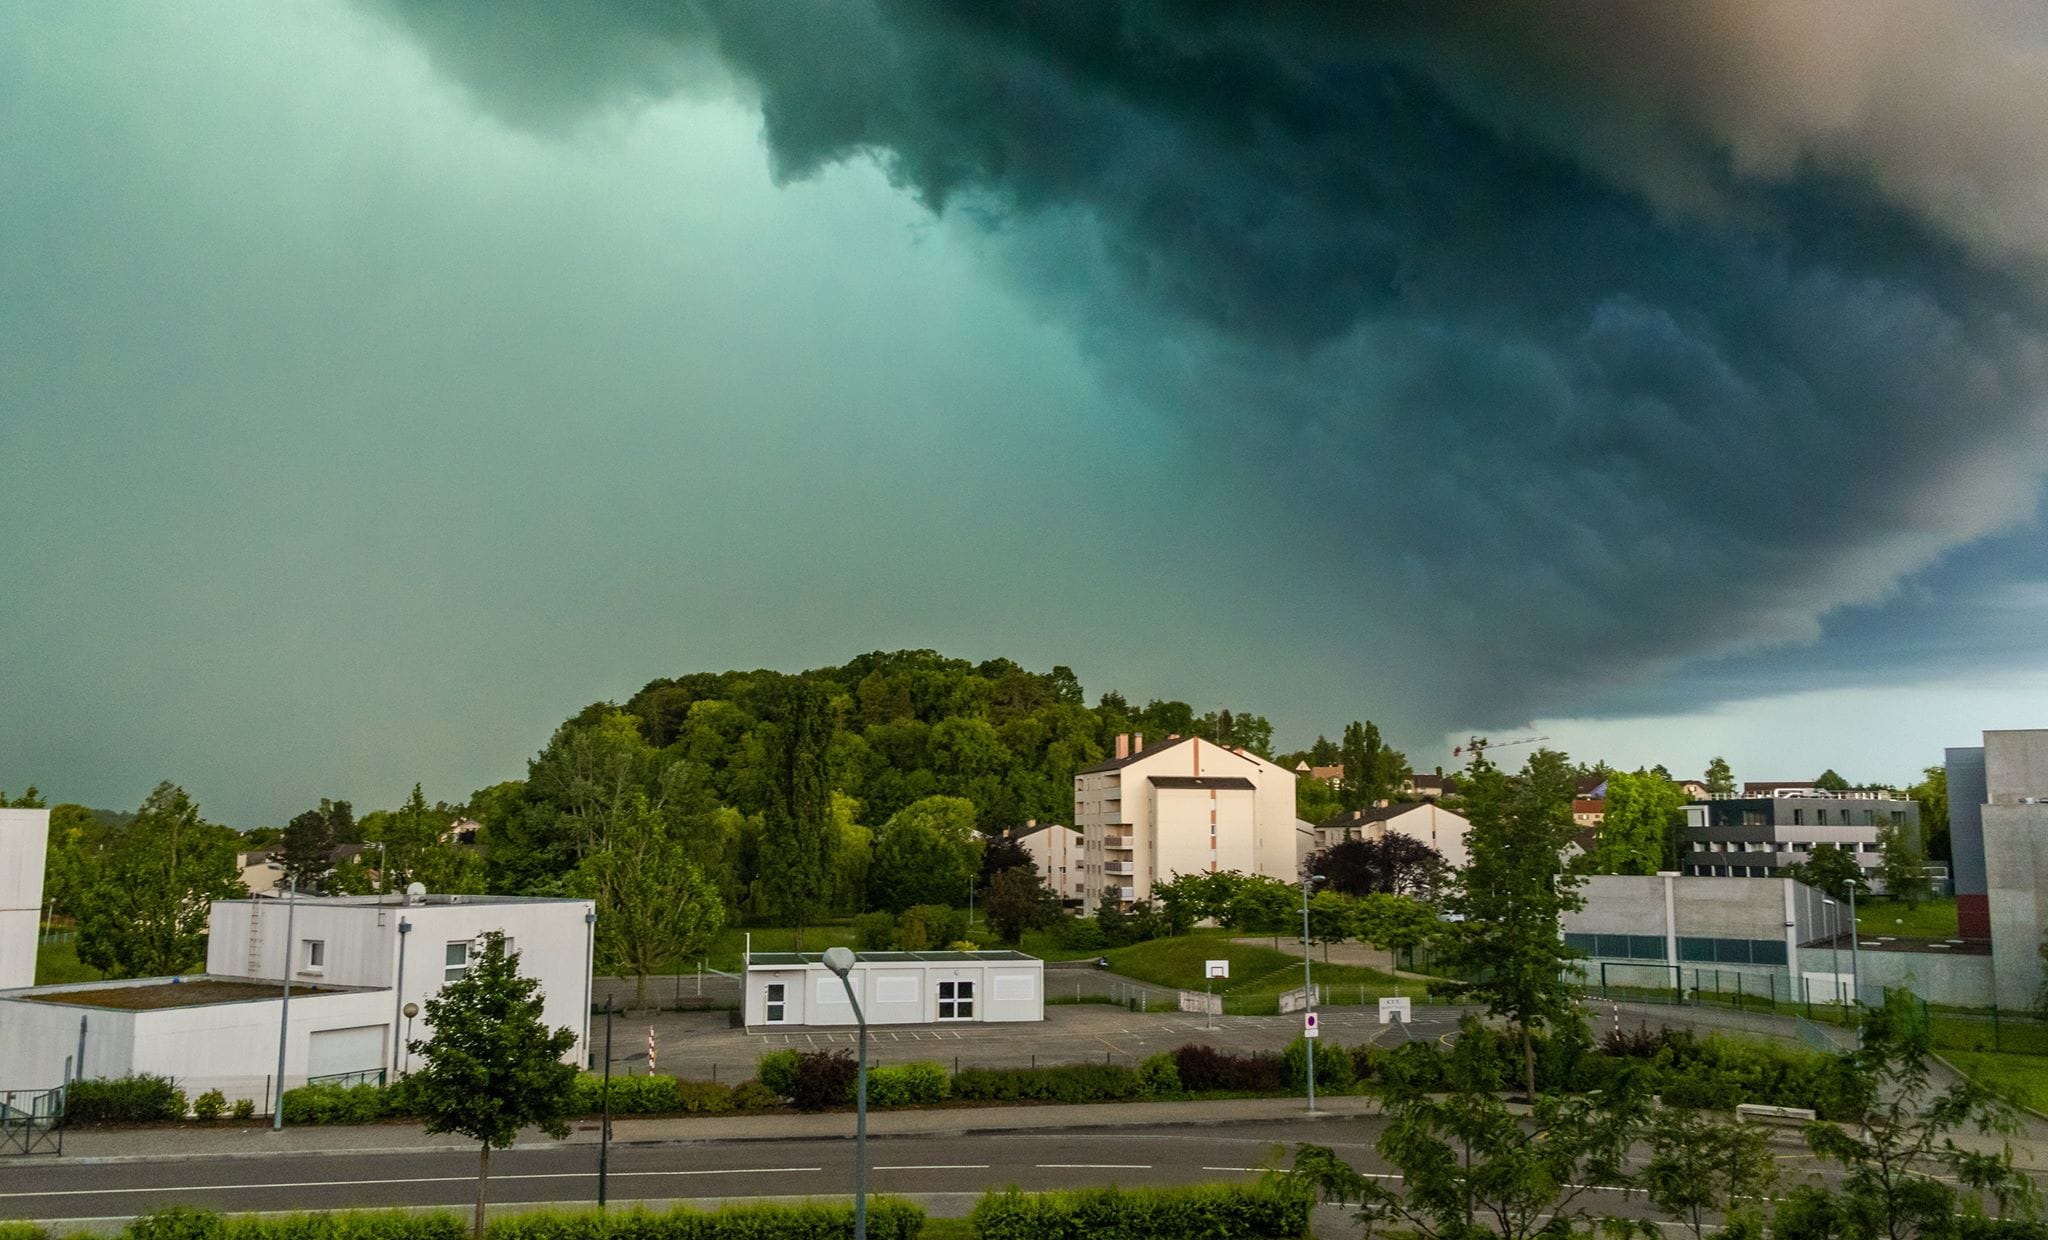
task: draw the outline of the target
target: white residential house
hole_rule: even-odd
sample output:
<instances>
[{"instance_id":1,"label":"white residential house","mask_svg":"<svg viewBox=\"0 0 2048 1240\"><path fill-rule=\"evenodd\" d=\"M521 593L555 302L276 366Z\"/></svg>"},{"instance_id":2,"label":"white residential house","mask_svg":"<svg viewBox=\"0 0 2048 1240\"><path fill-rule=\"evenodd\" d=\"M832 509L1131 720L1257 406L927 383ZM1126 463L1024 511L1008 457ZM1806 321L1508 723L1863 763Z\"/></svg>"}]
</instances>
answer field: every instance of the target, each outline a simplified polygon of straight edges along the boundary
<instances>
[{"instance_id":1,"label":"white residential house","mask_svg":"<svg viewBox=\"0 0 2048 1240\"><path fill-rule=\"evenodd\" d=\"M1347 838L1379 840L1389 835L1404 835L1429 845L1453 868L1463 868L1470 858L1466 840L1471 824L1459 814L1439 807L1433 800L1373 807L1344 814L1315 828L1317 847L1326 847Z\"/></svg>"},{"instance_id":2,"label":"white residential house","mask_svg":"<svg viewBox=\"0 0 2048 1240\"><path fill-rule=\"evenodd\" d=\"M1043 883L1066 904L1079 902L1083 896L1083 835L1078 829L1060 824L1040 824L1032 821L1010 837L1028 853Z\"/></svg>"},{"instance_id":3,"label":"white residential house","mask_svg":"<svg viewBox=\"0 0 2048 1240\"><path fill-rule=\"evenodd\" d=\"M1083 914L1093 914L1106 890L1124 905L1151 898L1153 885L1181 874L1235 871L1295 881L1305 838L1297 830L1295 814L1295 772L1242 749L1226 747L1194 737L1169 736L1165 742L1147 749L1141 735L1117 737L1114 757L1081 771L1075 778L1075 825L1084 835L1081 865Z\"/></svg>"},{"instance_id":4,"label":"white residential house","mask_svg":"<svg viewBox=\"0 0 2048 1240\"><path fill-rule=\"evenodd\" d=\"M49 811L43 808L0 808L0 988L31 986L34 982L44 883Z\"/></svg>"}]
</instances>

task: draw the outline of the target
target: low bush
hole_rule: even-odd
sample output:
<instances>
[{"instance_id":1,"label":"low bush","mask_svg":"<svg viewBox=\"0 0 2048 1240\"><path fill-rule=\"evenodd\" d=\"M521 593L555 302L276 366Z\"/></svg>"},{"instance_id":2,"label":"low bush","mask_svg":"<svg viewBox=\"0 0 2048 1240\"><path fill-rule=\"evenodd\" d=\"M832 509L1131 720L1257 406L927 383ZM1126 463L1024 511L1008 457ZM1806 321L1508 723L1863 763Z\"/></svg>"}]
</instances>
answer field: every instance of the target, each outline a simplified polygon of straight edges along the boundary
<instances>
[{"instance_id":1,"label":"low bush","mask_svg":"<svg viewBox=\"0 0 2048 1240\"><path fill-rule=\"evenodd\" d=\"M945 1067L933 1062L914 1063L870 1068L868 1075L868 1101L870 1106L878 1108L931 1104L944 1101L949 1093L949 1082Z\"/></svg>"},{"instance_id":2,"label":"low bush","mask_svg":"<svg viewBox=\"0 0 2048 1240\"><path fill-rule=\"evenodd\" d=\"M774 1093L778 1098L787 1099L793 1097L795 1091L799 1060L798 1052L791 1050L778 1050L763 1056L758 1065L757 1078L761 1084Z\"/></svg>"},{"instance_id":3,"label":"low bush","mask_svg":"<svg viewBox=\"0 0 2048 1240\"><path fill-rule=\"evenodd\" d=\"M197 1096L192 1103L192 1112L195 1118L205 1121L219 1120L228 1105L223 1091L213 1088Z\"/></svg>"},{"instance_id":4,"label":"low bush","mask_svg":"<svg viewBox=\"0 0 2048 1240\"><path fill-rule=\"evenodd\" d=\"M1113 1188L1026 1195L1015 1190L984 1196L969 1217L980 1240L1084 1240L1111 1235L1121 1240L1180 1240L1184 1237L1203 1237L1207 1240L1289 1240L1307 1234L1312 1202L1308 1194L1279 1185L1233 1186L1207 1185L1190 1187L1123 1190Z\"/></svg>"},{"instance_id":5,"label":"low bush","mask_svg":"<svg viewBox=\"0 0 2048 1240\"><path fill-rule=\"evenodd\" d=\"M789 1096L798 1109L808 1111L823 1111L852 1104L858 1067L848 1051L840 1050L828 1052L807 1052L798 1056L795 1082Z\"/></svg>"},{"instance_id":6,"label":"low bush","mask_svg":"<svg viewBox=\"0 0 2048 1240\"><path fill-rule=\"evenodd\" d=\"M734 1088L731 1099L733 1109L741 1111L756 1111L778 1106L782 1099L758 1080L749 1079Z\"/></svg>"},{"instance_id":7,"label":"low bush","mask_svg":"<svg viewBox=\"0 0 2048 1240\"><path fill-rule=\"evenodd\" d=\"M187 1206L172 1206L157 1209L134 1219L120 1233L131 1240L216 1240L226 1234L228 1221L218 1213Z\"/></svg>"},{"instance_id":8,"label":"low bush","mask_svg":"<svg viewBox=\"0 0 2048 1240\"><path fill-rule=\"evenodd\" d=\"M1333 1094L1349 1092L1357 1081L1352 1053L1334 1043L1319 1043L1315 1053L1316 1086L1319 1092ZM1298 1035L1283 1051L1291 1088L1305 1091L1307 1083L1308 1040Z\"/></svg>"},{"instance_id":9,"label":"low bush","mask_svg":"<svg viewBox=\"0 0 2048 1240\"><path fill-rule=\"evenodd\" d=\"M188 1112L187 1095L171 1079L153 1074L119 1078L78 1080L68 1086L65 1096L66 1118L69 1123L144 1123L183 1120Z\"/></svg>"},{"instance_id":10,"label":"low bush","mask_svg":"<svg viewBox=\"0 0 2048 1240\"><path fill-rule=\"evenodd\" d=\"M1184 1093L1175 1057L1170 1053L1160 1053L1148 1057L1139 1064L1138 1073L1142 1093L1149 1098L1168 1098L1177 1097Z\"/></svg>"},{"instance_id":11,"label":"low bush","mask_svg":"<svg viewBox=\"0 0 2048 1240\"><path fill-rule=\"evenodd\" d=\"M252 1119L255 1114L255 1102L251 1099L243 1098L235 1100L231 1108L231 1117L236 1120L245 1120Z\"/></svg>"},{"instance_id":12,"label":"low bush","mask_svg":"<svg viewBox=\"0 0 2048 1240\"><path fill-rule=\"evenodd\" d=\"M737 1206L705 1212L683 1208L662 1212L531 1211L494 1218L487 1224L487 1240L790 1240L842 1240L852 1232L851 1206L807 1204ZM459 1213L380 1210L227 1218L213 1212L174 1206L139 1217L119 1234L127 1240L465 1240L470 1230L468 1217ZM925 1213L912 1202L880 1196L868 1202L868 1234L876 1240L917 1240L924 1227ZM48 1240L43 1228L0 1223L0 1240Z\"/></svg>"},{"instance_id":13,"label":"low bush","mask_svg":"<svg viewBox=\"0 0 2048 1240\"><path fill-rule=\"evenodd\" d=\"M922 924L926 944L933 946L952 943L964 939L967 932L965 911L944 905L927 904L912 906L902 914L904 924L914 921Z\"/></svg>"},{"instance_id":14,"label":"low bush","mask_svg":"<svg viewBox=\"0 0 2048 1240\"><path fill-rule=\"evenodd\" d=\"M973 1101L1081 1103L1130 1100L1144 1095L1138 1073L1120 1065L1086 1063L1032 1068L965 1069L954 1076L951 1083L952 1097Z\"/></svg>"},{"instance_id":15,"label":"low bush","mask_svg":"<svg viewBox=\"0 0 2048 1240\"><path fill-rule=\"evenodd\" d=\"M40 1225L32 1223L15 1221L0 1221L0 1240L48 1240L48 1232Z\"/></svg>"},{"instance_id":16,"label":"low bush","mask_svg":"<svg viewBox=\"0 0 2048 1240\"><path fill-rule=\"evenodd\" d=\"M1204 1045L1186 1045L1173 1052L1180 1080L1184 1089L1192 1093L1218 1092L1279 1093L1288 1091L1291 1082L1286 1058L1273 1054L1232 1055Z\"/></svg>"},{"instance_id":17,"label":"low bush","mask_svg":"<svg viewBox=\"0 0 2048 1240\"><path fill-rule=\"evenodd\" d=\"M673 1091L679 1110L689 1114L718 1114L733 1110L732 1088L719 1082L676 1079L673 1083Z\"/></svg>"},{"instance_id":18,"label":"low bush","mask_svg":"<svg viewBox=\"0 0 2048 1240\"><path fill-rule=\"evenodd\" d=\"M896 926L895 918L887 912L879 911L858 915L853 923L861 948L867 951L885 951L894 947Z\"/></svg>"},{"instance_id":19,"label":"low bush","mask_svg":"<svg viewBox=\"0 0 2048 1240\"><path fill-rule=\"evenodd\" d=\"M350 1086L330 1085L309 1085L285 1091L282 1102L284 1122L295 1126L369 1123L398 1114L394 1106L394 1091L370 1084Z\"/></svg>"}]
</instances>

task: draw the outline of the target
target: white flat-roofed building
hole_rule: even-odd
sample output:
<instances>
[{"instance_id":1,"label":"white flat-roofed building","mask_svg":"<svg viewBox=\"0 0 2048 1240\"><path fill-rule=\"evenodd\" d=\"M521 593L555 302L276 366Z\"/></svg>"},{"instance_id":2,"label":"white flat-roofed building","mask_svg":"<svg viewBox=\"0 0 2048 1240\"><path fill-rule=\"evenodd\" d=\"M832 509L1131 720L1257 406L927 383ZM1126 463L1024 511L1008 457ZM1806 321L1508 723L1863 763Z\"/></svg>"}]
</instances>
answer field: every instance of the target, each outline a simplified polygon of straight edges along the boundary
<instances>
[{"instance_id":1,"label":"white flat-roofed building","mask_svg":"<svg viewBox=\"0 0 2048 1240\"><path fill-rule=\"evenodd\" d=\"M189 1098L217 1088L231 1101L248 1098L264 1108L274 1095L282 1004L282 982L197 976L94 982L0 992L0 1090L45 1090L71 1081L151 1074L174 1078ZM293 1089L312 1077L356 1075L369 1080L387 1069L392 1015L388 992L381 989L294 985L285 1040L285 1086Z\"/></svg>"},{"instance_id":2,"label":"white flat-roofed building","mask_svg":"<svg viewBox=\"0 0 2048 1240\"><path fill-rule=\"evenodd\" d=\"M1295 812L1296 773L1249 752L1190 737L1171 736L1165 743L1146 749L1143 736L1118 736L1114 756L1075 775L1075 824L1083 833L1083 914L1092 914L1107 891L1122 905L1150 899L1154 884L1171 880L1175 875L1234 871L1296 881L1304 839L1297 830Z\"/></svg>"},{"instance_id":3,"label":"white flat-roofed building","mask_svg":"<svg viewBox=\"0 0 2048 1240\"><path fill-rule=\"evenodd\" d=\"M519 956L520 973L538 980L545 998L543 1019L550 1028L567 1027L577 1032L579 1043L565 1059L587 1063L595 903L585 900L476 895L297 897L294 910L278 898L215 901L209 923L207 973L222 977L281 980L288 968L294 982L383 989L393 1020L389 1061L402 1072L410 1066L398 1042L431 1034L423 1013L407 1035L401 1013L406 1002L420 1005L465 972L486 932L502 932ZM285 940L288 919L292 942Z\"/></svg>"},{"instance_id":4,"label":"white flat-roofed building","mask_svg":"<svg viewBox=\"0 0 2048 1240\"><path fill-rule=\"evenodd\" d=\"M1040 1021L1044 1019L1043 961L1016 951L859 952L849 977L869 1025L985 1023ZM813 953L750 953L745 969L743 1021L750 1030L788 1026L855 1026L857 1021L841 980Z\"/></svg>"},{"instance_id":5,"label":"white flat-roofed building","mask_svg":"<svg viewBox=\"0 0 2048 1240\"><path fill-rule=\"evenodd\" d=\"M0 808L0 988L28 987L34 985L48 834L49 810L42 808Z\"/></svg>"}]
</instances>

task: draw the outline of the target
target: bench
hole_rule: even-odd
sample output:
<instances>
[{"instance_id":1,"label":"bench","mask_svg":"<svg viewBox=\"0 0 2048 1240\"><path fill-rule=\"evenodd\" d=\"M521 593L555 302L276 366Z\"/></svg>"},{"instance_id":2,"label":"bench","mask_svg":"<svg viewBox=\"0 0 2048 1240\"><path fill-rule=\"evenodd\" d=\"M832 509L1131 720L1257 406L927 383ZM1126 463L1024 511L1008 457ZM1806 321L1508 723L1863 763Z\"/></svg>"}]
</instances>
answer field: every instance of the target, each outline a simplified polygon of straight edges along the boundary
<instances>
[{"instance_id":1,"label":"bench","mask_svg":"<svg viewBox=\"0 0 2048 1240\"><path fill-rule=\"evenodd\" d=\"M1774 1121L1813 1122L1818 1118L1815 1110L1805 1108L1758 1104L1738 1104L1735 1110L1737 1121Z\"/></svg>"}]
</instances>

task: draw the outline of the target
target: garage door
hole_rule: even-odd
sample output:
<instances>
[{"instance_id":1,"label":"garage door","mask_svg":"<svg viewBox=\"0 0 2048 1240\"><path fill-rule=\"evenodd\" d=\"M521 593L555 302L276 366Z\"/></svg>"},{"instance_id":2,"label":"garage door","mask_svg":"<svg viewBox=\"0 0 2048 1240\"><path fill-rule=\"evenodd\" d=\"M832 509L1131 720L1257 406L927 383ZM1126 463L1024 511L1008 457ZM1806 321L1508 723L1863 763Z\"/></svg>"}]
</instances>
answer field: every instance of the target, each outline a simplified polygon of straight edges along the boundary
<instances>
[{"instance_id":1,"label":"garage door","mask_svg":"<svg viewBox=\"0 0 2048 1240\"><path fill-rule=\"evenodd\" d=\"M385 1050L388 1043L388 1027L383 1024L349 1028L315 1031L310 1036L308 1064L308 1075L314 1077L377 1070L383 1067Z\"/></svg>"}]
</instances>

